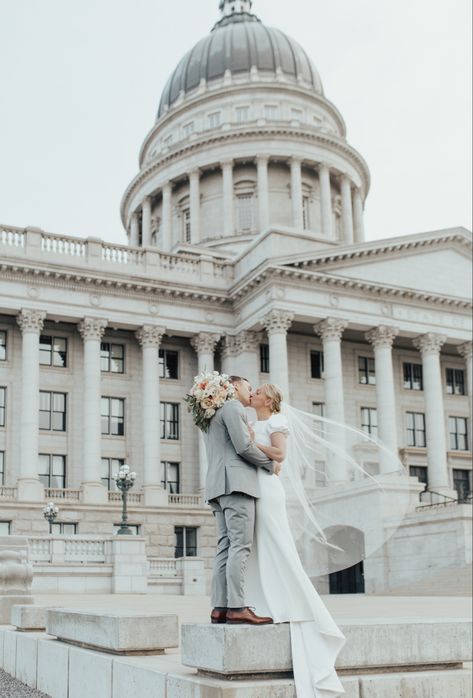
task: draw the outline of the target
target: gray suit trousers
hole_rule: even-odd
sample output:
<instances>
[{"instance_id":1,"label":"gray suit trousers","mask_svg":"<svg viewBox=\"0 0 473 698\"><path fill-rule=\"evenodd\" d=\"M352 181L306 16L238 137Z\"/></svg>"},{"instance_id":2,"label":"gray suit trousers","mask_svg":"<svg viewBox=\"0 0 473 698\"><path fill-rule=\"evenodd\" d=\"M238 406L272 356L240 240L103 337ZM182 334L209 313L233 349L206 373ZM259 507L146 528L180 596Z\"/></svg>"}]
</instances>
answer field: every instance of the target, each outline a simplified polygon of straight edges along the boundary
<instances>
[{"instance_id":1,"label":"gray suit trousers","mask_svg":"<svg viewBox=\"0 0 473 698\"><path fill-rule=\"evenodd\" d=\"M233 493L229 495L224 495L209 502L215 516L218 534L218 541L212 583L212 606L226 608L241 608L245 606L244 589L244 582L246 566L253 542L255 522L255 498L241 493Z\"/></svg>"}]
</instances>

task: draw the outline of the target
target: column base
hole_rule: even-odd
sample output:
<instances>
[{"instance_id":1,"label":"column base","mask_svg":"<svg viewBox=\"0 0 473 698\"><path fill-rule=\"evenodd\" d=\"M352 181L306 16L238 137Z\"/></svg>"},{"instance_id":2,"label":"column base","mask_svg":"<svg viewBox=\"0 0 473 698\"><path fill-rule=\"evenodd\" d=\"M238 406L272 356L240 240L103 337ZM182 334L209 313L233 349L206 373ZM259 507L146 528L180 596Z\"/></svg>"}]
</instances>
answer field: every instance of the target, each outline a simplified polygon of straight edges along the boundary
<instances>
[{"instance_id":1,"label":"column base","mask_svg":"<svg viewBox=\"0 0 473 698\"><path fill-rule=\"evenodd\" d=\"M87 504L103 504L108 503L108 491L101 482L83 482L81 485L81 502Z\"/></svg>"},{"instance_id":2,"label":"column base","mask_svg":"<svg viewBox=\"0 0 473 698\"><path fill-rule=\"evenodd\" d=\"M38 478L30 477L19 477L17 483L17 497L19 501L44 502L45 498L45 488Z\"/></svg>"},{"instance_id":3,"label":"column base","mask_svg":"<svg viewBox=\"0 0 473 698\"><path fill-rule=\"evenodd\" d=\"M143 503L145 506L162 507L168 505L168 493L165 489L158 485L153 485L143 485Z\"/></svg>"}]
</instances>

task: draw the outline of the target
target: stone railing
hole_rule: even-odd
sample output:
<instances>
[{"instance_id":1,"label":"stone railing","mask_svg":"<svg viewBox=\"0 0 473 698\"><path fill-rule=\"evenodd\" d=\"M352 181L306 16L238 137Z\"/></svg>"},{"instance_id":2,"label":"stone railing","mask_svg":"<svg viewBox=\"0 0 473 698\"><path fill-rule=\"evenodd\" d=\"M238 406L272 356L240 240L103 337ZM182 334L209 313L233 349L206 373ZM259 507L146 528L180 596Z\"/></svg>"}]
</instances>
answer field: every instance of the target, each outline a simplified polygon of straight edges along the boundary
<instances>
[{"instance_id":1,"label":"stone railing","mask_svg":"<svg viewBox=\"0 0 473 698\"><path fill-rule=\"evenodd\" d=\"M5 486L0 486L0 499L16 500L17 496L17 487Z\"/></svg>"},{"instance_id":2,"label":"stone railing","mask_svg":"<svg viewBox=\"0 0 473 698\"><path fill-rule=\"evenodd\" d=\"M197 494L168 494L168 501L169 505L194 506L203 506L203 501L201 496Z\"/></svg>"},{"instance_id":3,"label":"stone railing","mask_svg":"<svg viewBox=\"0 0 473 698\"><path fill-rule=\"evenodd\" d=\"M107 544L109 539L79 536L68 537L62 536L49 536L47 537L35 537L29 538L30 560L34 563L46 563L55 564L68 563L91 564L104 563L108 561L109 553Z\"/></svg>"},{"instance_id":4,"label":"stone railing","mask_svg":"<svg viewBox=\"0 0 473 698\"><path fill-rule=\"evenodd\" d=\"M80 490L78 489L49 488L45 488L45 498L49 500L56 500L69 501L80 502Z\"/></svg>"},{"instance_id":5,"label":"stone railing","mask_svg":"<svg viewBox=\"0 0 473 698\"><path fill-rule=\"evenodd\" d=\"M149 576L156 577L175 577L178 575L177 566L177 560L174 558L148 558L149 572Z\"/></svg>"},{"instance_id":6,"label":"stone railing","mask_svg":"<svg viewBox=\"0 0 473 698\"><path fill-rule=\"evenodd\" d=\"M142 504L143 498L143 494L139 492L135 493L129 491L127 495L127 500L129 504ZM108 491L108 499L109 503L122 503L122 496L121 492L117 491Z\"/></svg>"}]
</instances>

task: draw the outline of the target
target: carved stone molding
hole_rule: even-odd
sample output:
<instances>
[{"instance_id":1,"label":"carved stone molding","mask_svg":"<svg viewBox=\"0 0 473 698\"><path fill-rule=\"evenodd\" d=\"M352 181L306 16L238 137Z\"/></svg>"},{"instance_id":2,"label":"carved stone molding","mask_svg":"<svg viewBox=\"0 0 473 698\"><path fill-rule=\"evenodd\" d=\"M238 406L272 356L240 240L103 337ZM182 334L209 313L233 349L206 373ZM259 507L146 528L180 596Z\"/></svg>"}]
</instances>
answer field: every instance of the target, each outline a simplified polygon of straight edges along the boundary
<instances>
[{"instance_id":1,"label":"carved stone molding","mask_svg":"<svg viewBox=\"0 0 473 698\"><path fill-rule=\"evenodd\" d=\"M17 317L17 322L22 332L22 333L29 332L35 332L39 334L42 330L47 313L45 311L26 309L22 309Z\"/></svg>"},{"instance_id":2,"label":"carved stone molding","mask_svg":"<svg viewBox=\"0 0 473 698\"><path fill-rule=\"evenodd\" d=\"M399 332L398 328L391 327L383 325L378 326L365 333L365 338L375 347L382 347L391 348L394 340Z\"/></svg>"},{"instance_id":3,"label":"carved stone molding","mask_svg":"<svg viewBox=\"0 0 473 698\"><path fill-rule=\"evenodd\" d=\"M258 347L261 342L261 333L253 331L243 331L236 337L238 348L238 353L245 352L252 352L256 351Z\"/></svg>"},{"instance_id":4,"label":"carved stone molding","mask_svg":"<svg viewBox=\"0 0 473 698\"><path fill-rule=\"evenodd\" d=\"M470 341L463 344L457 347L457 352L458 350L459 354L467 360L471 361L473 357L473 342Z\"/></svg>"},{"instance_id":5,"label":"carved stone molding","mask_svg":"<svg viewBox=\"0 0 473 698\"><path fill-rule=\"evenodd\" d=\"M291 325L294 318L294 313L284 310L274 309L267 314L261 321L269 335L277 333L287 333Z\"/></svg>"},{"instance_id":6,"label":"carved stone molding","mask_svg":"<svg viewBox=\"0 0 473 698\"><path fill-rule=\"evenodd\" d=\"M313 327L315 333L321 337L323 341L332 340L340 341L343 333L349 323L345 320L334 318L327 318Z\"/></svg>"},{"instance_id":7,"label":"carved stone molding","mask_svg":"<svg viewBox=\"0 0 473 698\"><path fill-rule=\"evenodd\" d=\"M239 352L239 344L238 337L234 335L224 335L221 346L221 355L223 359L237 356Z\"/></svg>"},{"instance_id":8,"label":"carved stone molding","mask_svg":"<svg viewBox=\"0 0 473 698\"><path fill-rule=\"evenodd\" d=\"M216 346L221 336L218 334L212 333L202 332L194 336L191 340L191 345L197 353L198 355L203 354L213 354Z\"/></svg>"},{"instance_id":9,"label":"carved stone molding","mask_svg":"<svg viewBox=\"0 0 473 698\"><path fill-rule=\"evenodd\" d=\"M147 347L154 347L159 349L161 344L162 338L166 331L166 328L154 325L144 325L136 331L135 335L142 348Z\"/></svg>"},{"instance_id":10,"label":"carved stone molding","mask_svg":"<svg viewBox=\"0 0 473 698\"><path fill-rule=\"evenodd\" d=\"M78 326L79 331L84 341L89 340L101 340L108 322L107 319L90 317L85 317Z\"/></svg>"},{"instance_id":11,"label":"carved stone molding","mask_svg":"<svg viewBox=\"0 0 473 698\"><path fill-rule=\"evenodd\" d=\"M413 339L413 346L420 351L422 355L439 354L442 347L446 340L446 336L431 332Z\"/></svg>"}]
</instances>

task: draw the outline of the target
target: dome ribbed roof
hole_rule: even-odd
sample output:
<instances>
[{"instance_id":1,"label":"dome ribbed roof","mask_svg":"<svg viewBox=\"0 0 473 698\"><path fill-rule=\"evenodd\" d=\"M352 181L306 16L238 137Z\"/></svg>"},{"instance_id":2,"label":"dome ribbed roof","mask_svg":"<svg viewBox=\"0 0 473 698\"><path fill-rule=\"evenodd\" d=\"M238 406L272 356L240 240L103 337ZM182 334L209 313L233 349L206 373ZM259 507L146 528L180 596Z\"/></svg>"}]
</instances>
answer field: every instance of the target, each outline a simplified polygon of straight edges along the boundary
<instances>
[{"instance_id":1,"label":"dome ribbed roof","mask_svg":"<svg viewBox=\"0 0 473 698\"><path fill-rule=\"evenodd\" d=\"M234 74L249 73L254 65L260 73L275 76L280 73L297 83L301 82L319 94L323 93L320 77L311 61L302 47L295 41L278 29L265 26L255 15L244 12L225 17L215 25L211 33L196 44L180 61L164 88L158 112L158 118L176 101L181 93L186 94L199 86L202 79L208 82L223 78L227 70Z\"/></svg>"}]
</instances>

